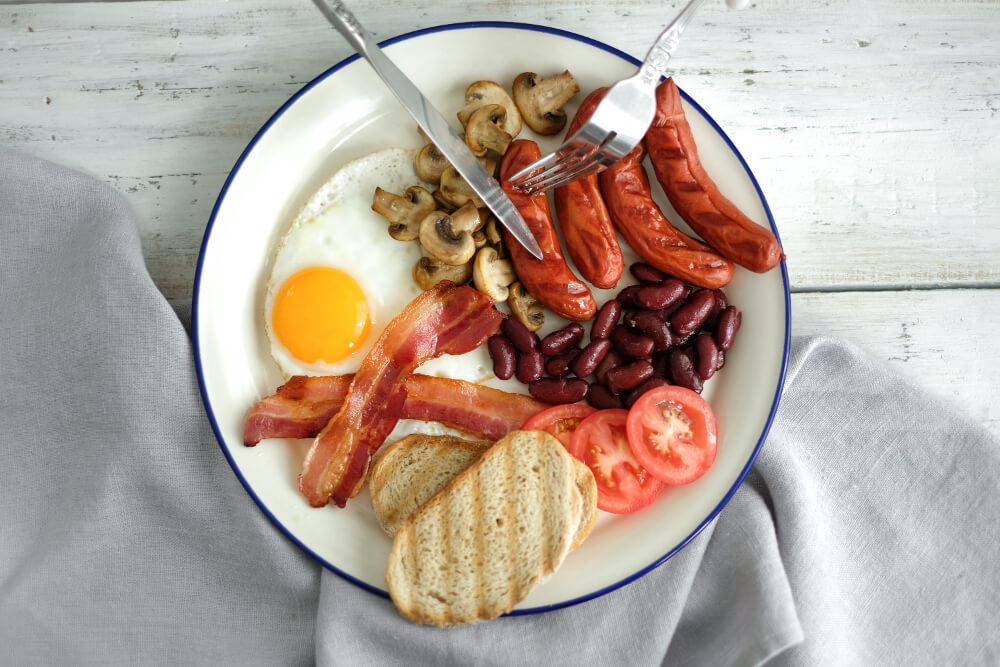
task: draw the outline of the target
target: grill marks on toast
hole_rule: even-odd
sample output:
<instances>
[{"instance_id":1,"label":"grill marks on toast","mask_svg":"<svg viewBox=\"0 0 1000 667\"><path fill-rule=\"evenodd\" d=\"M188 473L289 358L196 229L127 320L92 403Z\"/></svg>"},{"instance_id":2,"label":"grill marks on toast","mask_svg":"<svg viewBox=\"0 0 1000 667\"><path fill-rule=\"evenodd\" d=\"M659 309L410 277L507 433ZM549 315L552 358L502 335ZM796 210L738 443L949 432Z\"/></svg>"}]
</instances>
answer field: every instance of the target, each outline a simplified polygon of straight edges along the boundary
<instances>
[{"instance_id":1,"label":"grill marks on toast","mask_svg":"<svg viewBox=\"0 0 1000 667\"><path fill-rule=\"evenodd\" d=\"M559 442L543 432L519 432L506 436L405 521L396 534L387 572L390 595L403 615L416 622L449 625L487 620L510 610L561 564L590 509L585 508L578 481L579 469Z\"/></svg>"}]
</instances>

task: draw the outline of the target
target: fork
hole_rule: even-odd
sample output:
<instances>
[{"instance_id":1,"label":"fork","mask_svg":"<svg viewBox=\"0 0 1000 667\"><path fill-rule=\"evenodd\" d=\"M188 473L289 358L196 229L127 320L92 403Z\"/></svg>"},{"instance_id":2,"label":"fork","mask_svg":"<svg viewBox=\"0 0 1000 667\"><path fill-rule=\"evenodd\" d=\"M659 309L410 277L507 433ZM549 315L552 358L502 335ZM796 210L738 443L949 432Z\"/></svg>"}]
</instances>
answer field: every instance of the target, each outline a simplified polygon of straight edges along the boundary
<instances>
[{"instance_id":1,"label":"fork","mask_svg":"<svg viewBox=\"0 0 1000 667\"><path fill-rule=\"evenodd\" d=\"M705 0L691 0L655 41L635 74L614 84L608 91L589 120L556 150L513 175L509 181L515 188L527 194L539 194L605 169L629 154L642 139L652 123L656 109L655 89L666 70L667 64L677 47L682 33Z\"/></svg>"}]
</instances>

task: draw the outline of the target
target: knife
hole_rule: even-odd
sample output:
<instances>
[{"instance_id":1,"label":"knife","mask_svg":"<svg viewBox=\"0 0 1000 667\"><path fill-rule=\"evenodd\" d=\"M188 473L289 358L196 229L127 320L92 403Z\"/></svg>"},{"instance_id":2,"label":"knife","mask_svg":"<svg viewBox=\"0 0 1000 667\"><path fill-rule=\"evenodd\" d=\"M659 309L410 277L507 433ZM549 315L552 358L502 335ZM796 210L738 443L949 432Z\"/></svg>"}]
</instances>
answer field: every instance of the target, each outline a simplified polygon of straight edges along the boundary
<instances>
[{"instance_id":1,"label":"knife","mask_svg":"<svg viewBox=\"0 0 1000 667\"><path fill-rule=\"evenodd\" d=\"M496 181L485 169L463 140L458 137L444 118L410 80L380 49L374 39L340 0L313 0L321 12L359 54L363 56L443 155L509 231L533 256L542 260L542 253L537 241L521 215Z\"/></svg>"}]
</instances>

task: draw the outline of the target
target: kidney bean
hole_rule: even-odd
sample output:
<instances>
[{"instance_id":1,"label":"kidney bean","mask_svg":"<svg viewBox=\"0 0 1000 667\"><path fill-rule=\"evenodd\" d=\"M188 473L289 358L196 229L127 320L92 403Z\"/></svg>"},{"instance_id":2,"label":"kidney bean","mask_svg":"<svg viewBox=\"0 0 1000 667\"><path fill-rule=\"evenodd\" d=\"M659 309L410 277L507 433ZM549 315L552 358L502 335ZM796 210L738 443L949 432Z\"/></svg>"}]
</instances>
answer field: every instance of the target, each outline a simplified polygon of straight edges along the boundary
<instances>
[{"instance_id":1,"label":"kidney bean","mask_svg":"<svg viewBox=\"0 0 1000 667\"><path fill-rule=\"evenodd\" d=\"M631 408L634 403L645 393L655 388L662 386L669 386L669 382L663 378L654 376L648 379L627 393L624 402L627 408Z\"/></svg>"},{"instance_id":2,"label":"kidney bean","mask_svg":"<svg viewBox=\"0 0 1000 667\"><path fill-rule=\"evenodd\" d=\"M646 380L653 376L653 368L651 362L645 359L642 359L631 364L612 368L607 375L607 388L614 393L619 393L634 388Z\"/></svg>"},{"instance_id":3,"label":"kidney bean","mask_svg":"<svg viewBox=\"0 0 1000 667\"><path fill-rule=\"evenodd\" d=\"M670 323L674 331L682 335L697 330L708 316L715 302L715 297L712 290L703 289L692 294L683 305L670 316Z\"/></svg>"},{"instance_id":4,"label":"kidney bean","mask_svg":"<svg viewBox=\"0 0 1000 667\"><path fill-rule=\"evenodd\" d=\"M638 291L643 288L641 285L632 285L625 288L619 292L616 298L620 303L622 307L634 307L638 305L636 298Z\"/></svg>"},{"instance_id":5,"label":"kidney bean","mask_svg":"<svg viewBox=\"0 0 1000 667\"><path fill-rule=\"evenodd\" d=\"M703 325L703 328L715 330L719 315L728 305L728 300L724 293L720 288L713 291L715 299L711 312Z\"/></svg>"},{"instance_id":6,"label":"kidney bean","mask_svg":"<svg viewBox=\"0 0 1000 667\"><path fill-rule=\"evenodd\" d=\"M725 352L719 348L717 359L717 364L716 371L720 370L724 367L725 363Z\"/></svg>"},{"instance_id":7,"label":"kidney bean","mask_svg":"<svg viewBox=\"0 0 1000 667\"><path fill-rule=\"evenodd\" d=\"M606 377L609 370L622 364L622 359L615 349L610 349L594 371L594 375L599 383L606 384Z\"/></svg>"},{"instance_id":8,"label":"kidney bean","mask_svg":"<svg viewBox=\"0 0 1000 667\"><path fill-rule=\"evenodd\" d=\"M590 390L587 396L587 400L588 404L597 409L614 409L623 407L622 399L617 395L612 393L605 387L599 384L595 383L590 385Z\"/></svg>"},{"instance_id":9,"label":"kidney bean","mask_svg":"<svg viewBox=\"0 0 1000 667\"><path fill-rule=\"evenodd\" d=\"M493 361L493 369L494 373L499 379L504 380L511 378L514 374L517 363L515 348L512 342L502 334L495 334L489 338L487 345L490 356Z\"/></svg>"},{"instance_id":10,"label":"kidney bean","mask_svg":"<svg viewBox=\"0 0 1000 667\"><path fill-rule=\"evenodd\" d=\"M590 343L583 349L574 361L571 367L574 374L580 378L584 378L591 375L607 354L611 347L611 342L606 339L601 339Z\"/></svg>"},{"instance_id":11,"label":"kidney bean","mask_svg":"<svg viewBox=\"0 0 1000 667\"><path fill-rule=\"evenodd\" d=\"M628 357L637 358L649 357L653 352L655 345L654 340L648 337L636 334L630 331L624 325L620 325L612 331L610 338L616 349L622 354Z\"/></svg>"},{"instance_id":12,"label":"kidney bean","mask_svg":"<svg viewBox=\"0 0 1000 667\"><path fill-rule=\"evenodd\" d=\"M590 337L594 341L607 338L611 331L617 324L622 309L619 301L612 299L607 302L599 309L594 318L592 325Z\"/></svg>"},{"instance_id":13,"label":"kidney bean","mask_svg":"<svg viewBox=\"0 0 1000 667\"><path fill-rule=\"evenodd\" d=\"M636 293L635 298L639 305L650 310L659 310L667 307L681 299L685 295L686 289L685 285L679 280L671 278L658 285L647 285L640 288Z\"/></svg>"},{"instance_id":14,"label":"kidney bean","mask_svg":"<svg viewBox=\"0 0 1000 667\"><path fill-rule=\"evenodd\" d=\"M648 284L655 284L663 282L668 276L663 272L649 264L642 262L638 262L631 265L629 268L630 273L641 283Z\"/></svg>"},{"instance_id":15,"label":"kidney bean","mask_svg":"<svg viewBox=\"0 0 1000 667\"><path fill-rule=\"evenodd\" d=\"M695 336L694 343L694 347L696 355L695 364L695 370L697 374L703 381L707 381L716 371L718 367L718 361L719 349L713 337L707 333L700 333Z\"/></svg>"},{"instance_id":16,"label":"kidney bean","mask_svg":"<svg viewBox=\"0 0 1000 667\"><path fill-rule=\"evenodd\" d=\"M662 351L672 347L672 336L668 325L661 318L657 311L639 310L632 313L625 323L647 337L654 341L654 350Z\"/></svg>"},{"instance_id":17,"label":"kidney bean","mask_svg":"<svg viewBox=\"0 0 1000 667\"><path fill-rule=\"evenodd\" d=\"M577 378L542 378L531 382L528 386L529 393L535 398L546 403L555 404L575 403L585 398L590 390L587 381Z\"/></svg>"},{"instance_id":18,"label":"kidney bean","mask_svg":"<svg viewBox=\"0 0 1000 667\"><path fill-rule=\"evenodd\" d=\"M742 317L741 312L734 306L729 306L724 309L720 315L715 334L715 338L720 349L727 352L732 346L736 334L740 327Z\"/></svg>"},{"instance_id":19,"label":"kidney bean","mask_svg":"<svg viewBox=\"0 0 1000 667\"><path fill-rule=\"evenodd\" d=\"M669 353L662 353L660 354L653 354L652 363L654 370L654 377L658 377L666 379L669 378Z\"/></svg>"},{"instance_id":20,"label":"kidney bean","mask_svg":"<svg viewBox=\"0 0 1000 667\"><path fill-rule=\"evenodd\" d=\"M517 379L524 384L528 384L542 377L544 370L544 357L540 351L536 350L531 350L527 352L522 352L519 356L517 364L516 375Z\"/></svg>"},{"instance_id":21,"label":"kidney bean","mask_svg":"<svg viewBox=\"0 0 1000 667\"><path fill-rule=\"evenodd\" d=\"M674 384L685 387L701 394L702 386L702 382L695 371L692 359L687 351L682 349L675 349L670 352L669 361L669 365L671 378Z\"/></svg>"},{"instance_id":22,"label":"kidney bean","mask_svg":"<svg viewBox=\"0 0 1000 667\"><path fill-rule=\"evenodd\" d=\"M581 340L584 334L584 328L580 323L574 322L565 327L546 336L540 343L540 349L542 353L549 356L558 354L566 350Z\"/></svg>"},{"instance_id":23,"label":"kidney bean","mask_svg":"<svg viewBox=\"0 0 1000 667\"><path fill-rule=\"evenodd\" d=\"M574 348L554 356L547 360L545 364L545 369L550 375L560 377L569 373L573 364L582 351L578 348Z\"/></svg>"},{"instance_id":24,"label":"kidney bean","mask_svg":"<svg viewBox=\"0 0 1000 667\"><path fill-rule=\"evenodd\" d=\"M540 340L537 334L529 329L515 317L507 317L503 322L501 326L501 330L511 341L518 350L523 353L538 349Z\"/></svg>"}]
</instances>

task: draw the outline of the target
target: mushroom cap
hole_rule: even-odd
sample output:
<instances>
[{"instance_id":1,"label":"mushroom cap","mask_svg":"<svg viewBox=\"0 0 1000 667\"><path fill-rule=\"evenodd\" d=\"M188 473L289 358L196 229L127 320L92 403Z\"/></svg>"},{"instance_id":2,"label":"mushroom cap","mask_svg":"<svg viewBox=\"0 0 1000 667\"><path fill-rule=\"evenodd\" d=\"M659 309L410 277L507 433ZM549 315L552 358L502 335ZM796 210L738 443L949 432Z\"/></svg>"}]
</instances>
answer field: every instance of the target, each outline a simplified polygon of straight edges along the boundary
<instances>
[{"instance_id":1,"label":"mushroom cap","mask_svg":"<svg viewBox=\"0 0 1000 667\"><path fill-rule=\"evenodd\" d=\"M434 211L425 217L420 224L419 239L424 249L435 258L447 264L454 265L460 265L469 262L473 257L476 251L475 244L471 231L464 229L459 230L454 227L452 217L443 211Z\"/></svg>"},{"instance_id":2,"label":"mushroom cap","mask_svg":"<svg viewBox=\"0 0 1000 667\"><path fill-rule=\"evenodd\" d=\"M451 165L434 144L428 143L418 151L413 164L416 175L424 182L434 184L439 184L441 175Z\"/></svg>"},{"instance_id":3,"label":"mushroom cap","mask_svg":"<svg viewBox=\"0 0 1000 667\"><path fill-rule=\"evenodd\" d=\"M377 187L373 197L372 210L386 218L390 224L388 229L390 236L397 240L404 241L415 241L419 236L420 225L423 218L436 209L436 202L432 194L422 187L418 186L412 186L401 196Z\"/></svg>"},{"instance_id":4,"label":"mushroom cap","mask_svg":"<svg viewBox=\"0 0 1000 667\"><path fill-rule=\"evenodd\" d=\"M466 89L465 96L466 106L457 112L457 116L464 128L468 123L470 117L479 107L490 104L498 104L504 107L507 115L504 124L504 130L513 137L517 136L522 128L521 116L514 101L500 84L492 81L481 80L473 83Z\"/></svg>"},{"instance_id":5,"label":"mushroom cap","mask_svg":"<svg viewBox=\"0 0 1000 667\"><path fill-rule=\"evenodd\" d=\"M513 315L531 331L537 331L544 323L544 309L538 301L524 289L523 285L519 282L514 282L509 288L509 293L507 301Z\"/></svg>"},{"instance_id":6,"label":"mushroom cap","mask_svg":"<svg viewBox=\"0 0 1000 667\"><path fill-rule=\"evenodd\" d=\"M440 191L439 197L451 204L453 208L457 208L471 201L478 207L482 207L486 205L475 192L453 167L449 167L441 176Z\"/></svg>"},{"instance_id":7,"label":"mushroom cap","mask_svg":"<svg viewBox=\"0 0 1000 667\"><path fill-rule=\"evenodd\" d=\"M471 261L458 265L447 264L432 257L425 256L420 258L415 265L413 274L414 280L422 290L432 289L435 285L444 280L448 280L460 285L466 283L472 275L473 268Z\"/></svg>"},{"instance_id":8,"label":"mushroom cap","mask_svg":"<svg viewBox=\"0 0 1000 667\"><path fill-rule=\"evenodd\" d=\"M497 302L502 302L508 299L509 291L508 286L517 278L512 264L509 260L500 259L496 250L489 245L479 250L473 264L473 280L477 289L490 297Z\"/></svg>"},{"instance_id":9,"label":"mushroom cap","mask_svg":"<svg viewBox=\"0 0 1000 667\"><path fill-rule=\"evenodd\" d=\"M524 72L514 79L512 88L513 98L524 120L533 131L543 135L551 135L560 132L566 124L567 116L561 107L579 91L579 85L567 69L561 74L543 80L535 72Z\"/></svg>"},{"instance_id":10,"label":"mushroom cap","mask_svg":"<svg viewBox=\"0 0 1000 667\"><path fill-rule=\"evenodd\" d=\"M488 104L480 107L470 115L466 128L465 141L472 152L481 158L491 149L503 155L513 138L504 128L507 113L504 107L498 104Z\"/></svg>"}]
</instances>

